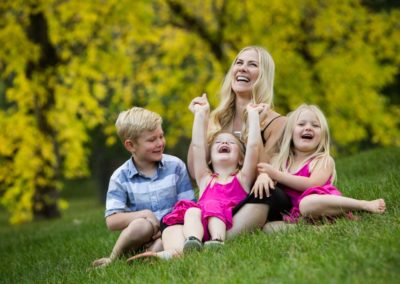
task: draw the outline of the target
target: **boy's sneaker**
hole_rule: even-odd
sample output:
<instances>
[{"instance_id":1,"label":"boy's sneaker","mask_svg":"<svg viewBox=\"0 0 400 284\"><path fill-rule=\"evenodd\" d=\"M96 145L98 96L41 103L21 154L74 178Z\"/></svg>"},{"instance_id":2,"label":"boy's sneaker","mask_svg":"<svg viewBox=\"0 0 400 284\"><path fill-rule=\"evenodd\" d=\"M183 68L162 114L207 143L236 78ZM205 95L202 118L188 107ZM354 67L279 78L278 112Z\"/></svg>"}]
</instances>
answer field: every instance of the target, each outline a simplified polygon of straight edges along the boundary
<instances>
[{"instance_id":1,"label":"boy's sneaker","mask_svg":"<svg viewBox=\"0 0 400 284\"><path fill-rule=\"evenodd\" d=\"M202 243L199 239L193 236L191 236L186 239L184 244L183 251L185 253L195 251L199 251L203 248L203 244Z\"/></svg>"},{"instance_id":2,"label":"boy's sneaker","mask_svg":"<svg viewBox=\"0 0 400 284\"><path fill-rule=\"evenodd\" d=\"M223 247L224 245L224 241L223 241L219 239L212 239L214 240L207 241L204 243L204 247L208 249L219 249Z\"/></svg>"}]
</instances>

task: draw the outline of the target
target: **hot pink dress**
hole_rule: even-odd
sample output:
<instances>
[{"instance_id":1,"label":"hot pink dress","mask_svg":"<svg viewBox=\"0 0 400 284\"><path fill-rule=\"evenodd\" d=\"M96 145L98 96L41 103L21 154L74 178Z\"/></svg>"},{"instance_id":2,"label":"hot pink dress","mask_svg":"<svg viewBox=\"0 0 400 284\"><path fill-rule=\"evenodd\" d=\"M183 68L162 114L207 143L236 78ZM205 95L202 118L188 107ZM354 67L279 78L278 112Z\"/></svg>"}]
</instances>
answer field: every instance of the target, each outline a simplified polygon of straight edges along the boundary
<instances>
[{"instance_id":1,"label":"hot pink dress","mask_svg":"<svg viewBox=\"0 0 400 284\"><path fill-rule=\"evenodd\" d=\"M216 217L223 221L226 225L227 230L232 227L232 209L242 201L247 196L247 192L244 189L235 175L230 183L222 184L216 182L212 185L213 181L215 177L213 177L207 186L198 202L198 203L186 200L181 200L176 203L172 212L163 217L163 222L168 225L183 224L184 222L184 217L187 209L194 207L201 209L202 215L202 222L204 230L204 239L205 241L209 239L208 226L208 217Z\"/></svg>"},{"instance_id":2,"label":"hot pink dress","mask_svg":"<svg viewBox=\"0 0 400 284\"><path fill-rule=\"evenodd\" d=\"M287 193L291 200L293 206L290 211L289 215L286 215L282 218L286 221L293 223L297 222L300 215L299 204L302 199L307 196L312 194L327 195L342 195L340 191L335 187L331 184L331 178L329 178L327 182L322 186L311 187L304 191L299 191L282 185L283 190ZM310 160L299 170L294 174L295 176L310 177L311 173L310 172L309 167L311 160Z\"/></svg>"}]
</instances>

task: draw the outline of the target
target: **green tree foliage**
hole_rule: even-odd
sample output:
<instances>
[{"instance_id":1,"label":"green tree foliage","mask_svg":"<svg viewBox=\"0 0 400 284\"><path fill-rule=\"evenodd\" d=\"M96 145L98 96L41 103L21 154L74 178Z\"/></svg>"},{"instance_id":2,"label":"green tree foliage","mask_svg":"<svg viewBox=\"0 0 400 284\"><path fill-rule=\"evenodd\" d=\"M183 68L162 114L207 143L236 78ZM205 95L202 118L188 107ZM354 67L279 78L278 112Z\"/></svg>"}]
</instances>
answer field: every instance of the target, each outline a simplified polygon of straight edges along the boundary
<instances>
[{"instance_id":1,"label":"green tree foliage","mask_svg":"<svg viewBox=\"0 0 400 284\"><path fill-rule=\"evenodd\" d=\"M91 153L89 133L100 129L107 138L107 145L117 143L113 124L119 111L134 105L145 106L163 115L169 147L177 144L184 137L189 137L192 117L187 110L187 105L194 96L207 92L213 106L218 102L218 89L231 60L243 46L257 44L268 48L276 62L275 107L284 114L303 102L319 104L328 117L335 145L338 150L355 151L362 145L399 145L399 130L400 108L393 95L385 96L384 90L398 85L400 54L400 31L399 26L400 8L372 9L358 0L327 1L309 0L292 1L174 0L135 1L126 0L86 1L31 0L27 1L3 1L0 5L0 198L1 202L11 213L11 223L19 223L30 220L35 216L51 217L59 215L59 208L67 205L58 198L62 185L61 180L87 176L89 172L88 161Z\"/></svg>"}]
</instances>

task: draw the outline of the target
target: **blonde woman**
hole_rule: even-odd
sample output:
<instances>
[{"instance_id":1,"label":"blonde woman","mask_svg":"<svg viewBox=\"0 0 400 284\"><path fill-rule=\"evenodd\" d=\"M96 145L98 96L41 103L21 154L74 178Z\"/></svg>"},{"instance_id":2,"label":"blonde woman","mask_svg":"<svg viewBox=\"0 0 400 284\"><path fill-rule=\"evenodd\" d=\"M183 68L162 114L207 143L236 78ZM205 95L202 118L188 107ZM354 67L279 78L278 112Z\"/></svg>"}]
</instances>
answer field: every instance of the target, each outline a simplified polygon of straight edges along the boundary
<instances>
[{"instance_id":1,"label":"blonde woman","mask_svg":"<svg viewBox=\"0 0 400 284\"><path fill-rule=\"evenodd\" d=\"M221 103L211 114L209 125L208 137L213 137L213 135L221 130L231 132L244 141L247 139L247 117L246 106L250 103L258 104L264 108L260 116L260 124L262 140L259 162L269 162L272 156L278 150L277 143L282 133L287 118L273 110L273 89L275 65L271 56L264 48L257 46L249 46L241 50L234 60L224 80L221 90ZM228 232L228 238L236 235L241 232L248 231L263 227L267 220L278 220L282 218L282 213L288 211L292 205L288 197L280 188L274 188L274 183L266 174L260 174L253 187L254 194L249 195L245 200L234 209L233 226ZM192 147L190 147L188 157L189 171L193 177L193 156ZM193 101L197 103L204 103L204 97L197 97Z\"/></svg>"}]
</instances>

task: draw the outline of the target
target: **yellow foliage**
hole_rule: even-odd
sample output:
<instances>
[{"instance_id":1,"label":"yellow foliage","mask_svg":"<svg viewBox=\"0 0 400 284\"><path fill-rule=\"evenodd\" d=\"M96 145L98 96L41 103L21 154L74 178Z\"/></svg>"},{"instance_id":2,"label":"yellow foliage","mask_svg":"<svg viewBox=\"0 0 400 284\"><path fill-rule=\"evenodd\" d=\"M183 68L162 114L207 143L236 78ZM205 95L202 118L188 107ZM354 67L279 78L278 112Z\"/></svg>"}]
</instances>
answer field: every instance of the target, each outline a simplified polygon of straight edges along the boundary
<instances>
[{"instance_id":1,"label":"yellow foliage","mask_svg":"<svg viewBox=\"0 0 400 284\"><path fill-rule=\"evenodd\" d=\"M18 1L0 2L0 82L4 89L0 95L0 183L4 192L0 193L0 202L12 213L10 222L19 223L33 219L32 209L43 204L33 204L33 196L38 188L49 186L59 191L62 187L59 178L75 178L89 175L90 131L99 128L106 136L106 145L118 143L114 125L117 113L134 105L144 106L163 115L168 144L171 148L183 137L190 137L193 117L187 107L192 98L206 92L213 108L219 103L219 88L230 63L240 49L247 45L262 45L270 51L276 63L274 108L284 114L304 102L318 104L328 117L335 146L339 149L356 149L362 143L385 145L400 145L400 107L381 92L394 82L400 71L400 31L398 22L400 11L396 8L384 12L367 9L360 0L335 1L303 0L296 1L264 0L241 1L205 0L144 1L112 0L99 2L75 0L66 1L41 0L33 12L30 2ZM29 15L34 12L43 16L47 26L48 43L56 53L55 63L43 64L49 56L41 44L32 40ZM170 3L181 6L181 15L172 8ZM63 200L55 200L62 209L67 206Z\"/></svg>"}]
</instances>

